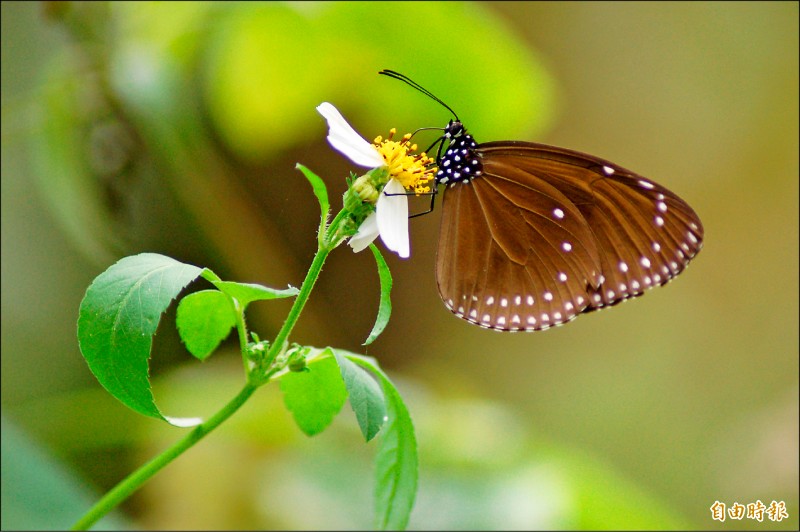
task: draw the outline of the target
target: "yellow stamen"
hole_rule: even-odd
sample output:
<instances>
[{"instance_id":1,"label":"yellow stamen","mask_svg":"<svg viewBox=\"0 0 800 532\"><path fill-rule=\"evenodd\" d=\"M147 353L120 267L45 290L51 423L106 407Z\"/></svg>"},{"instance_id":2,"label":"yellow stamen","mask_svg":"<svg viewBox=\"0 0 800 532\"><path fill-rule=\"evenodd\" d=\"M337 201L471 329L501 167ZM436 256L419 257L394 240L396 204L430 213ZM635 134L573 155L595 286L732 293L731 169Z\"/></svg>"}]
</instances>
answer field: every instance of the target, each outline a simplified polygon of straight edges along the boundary
<instances>
[{"instance_id":1,"label":"yellow stamen","mask_svg":"<svg viewBox=\"0 0 800 532\"><path fill-rule=\"evenodd\" d=\"M385 141L380 136L375 139L374 145L384 160L389 171L389 175L400 182L405 188L418 194L430 192L431 188L427 185L434 180L437 169L434 165L435 161L424 153L413 155L417 148L416 143L408 147L408 142L412 136L410 133L405 134L400 142L391 140L396 132L396 129L392 128L388 137Z\"/></svg>"}]
</instances>

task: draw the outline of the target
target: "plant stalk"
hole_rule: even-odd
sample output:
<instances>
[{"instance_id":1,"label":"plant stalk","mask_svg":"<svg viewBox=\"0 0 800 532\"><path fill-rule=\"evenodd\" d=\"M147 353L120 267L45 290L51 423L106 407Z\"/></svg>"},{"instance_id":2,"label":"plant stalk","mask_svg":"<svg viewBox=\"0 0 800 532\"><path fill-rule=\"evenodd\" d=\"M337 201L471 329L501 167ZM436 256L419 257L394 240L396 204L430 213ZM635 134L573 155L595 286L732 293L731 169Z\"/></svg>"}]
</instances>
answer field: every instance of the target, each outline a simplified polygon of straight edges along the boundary
<instances>
[{"instance_id":1,"label":"plant stalk","mask_svg":"<svg viewBox=\"0 0 800 532\"><path fill-rule=\"evenodd\" d=\"M111 510L131 495L159 471L211 432L238 410L247 400L258 387L248 382L235 398L205 422L193 429L189 434L146 464L128 476L103 497L82 517L72 526L72 530L87 530Z\"/></svg>"}]
</instances>

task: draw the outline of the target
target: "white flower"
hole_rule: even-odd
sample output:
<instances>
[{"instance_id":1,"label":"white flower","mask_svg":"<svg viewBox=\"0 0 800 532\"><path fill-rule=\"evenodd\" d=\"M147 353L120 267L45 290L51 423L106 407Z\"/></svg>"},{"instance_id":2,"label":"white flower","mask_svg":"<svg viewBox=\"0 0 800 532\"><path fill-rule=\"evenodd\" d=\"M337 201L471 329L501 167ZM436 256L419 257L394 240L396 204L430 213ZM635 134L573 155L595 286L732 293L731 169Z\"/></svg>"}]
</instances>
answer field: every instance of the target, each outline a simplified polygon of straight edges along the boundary
<instances>
[{"instance_id":1,"label":"white flower","mask_svg":"<svg viewBox=\"0 0 800 532\"><path fill-rule=\"evenodd\" d=\"M350 239L349 244L355 252L365 249L379 234L386 248L397 253L401 258L409 258L410 252L408 221L408 202L405 188L401 182L392 177L385 186L376 203L376 211L366 218L359 228L357 234ZM325 102L316 107L318 111L326 120L329 127L328 140L332 147L360 166L370 168L378 168L388 165L379 149L359 135L346 121L332 104Z\"/></svg>"}]
</instances>

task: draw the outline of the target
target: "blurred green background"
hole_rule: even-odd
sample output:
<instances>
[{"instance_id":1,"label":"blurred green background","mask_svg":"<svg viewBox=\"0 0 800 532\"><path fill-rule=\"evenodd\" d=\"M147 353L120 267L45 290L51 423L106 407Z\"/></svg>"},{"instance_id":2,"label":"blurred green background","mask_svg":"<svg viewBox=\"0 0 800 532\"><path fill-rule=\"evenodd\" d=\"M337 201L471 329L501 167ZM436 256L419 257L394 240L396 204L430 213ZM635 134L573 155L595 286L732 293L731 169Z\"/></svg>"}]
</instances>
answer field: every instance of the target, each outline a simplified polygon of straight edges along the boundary
<instances>
[{"instance_id":1,"label":"blurred green background","mask_svg":"<svg viewBox=\"0 0 800 532\"><path fill-rule=\"evenodd\" d=\"M438 300L433 273L440 212L412 221L412 259L386 255L395 278L393 318L383 335L366 353L379 359L408 401L420 445L420 490L410 527L441 529L798 529L798 3L188 3L2 3L2 528L66 528L121 478L182 436L183 431L134 414L104 393L78 353L75 328L80 298L93 278L122 256L151 250L212 269L228 280L299 286L315 249L316 201L294 164L301 161L325 178L336 209L350 165L325 143L326 126L313 107L332 101L365 137L446 124L448 112L399 82L375 75L382 67L406 72L453 107L478 141L524 138L593 153L653 178L686 199L703 218L706 247L680 279L637 300L541 334L498 334L454 318ZM291 423L276 386L263 389L235 418L156 477L106 521L104 528L370 528L373 445L364 445L348 408L325 434L309 440ZM372 257L342 247L330 259L292 340L360 351L378 306L378 282ZM175 337L174 310L161 323L151 364L156 398L169 415L209 415L233 396L243 381L235 342L202 364L188 357ZM709 507L716 502L784 501L790 517L782 522L712 521ZM249 324L264 337L274 334L288 310L288 302L254 304Z\"/></svg>"}]
</instances>

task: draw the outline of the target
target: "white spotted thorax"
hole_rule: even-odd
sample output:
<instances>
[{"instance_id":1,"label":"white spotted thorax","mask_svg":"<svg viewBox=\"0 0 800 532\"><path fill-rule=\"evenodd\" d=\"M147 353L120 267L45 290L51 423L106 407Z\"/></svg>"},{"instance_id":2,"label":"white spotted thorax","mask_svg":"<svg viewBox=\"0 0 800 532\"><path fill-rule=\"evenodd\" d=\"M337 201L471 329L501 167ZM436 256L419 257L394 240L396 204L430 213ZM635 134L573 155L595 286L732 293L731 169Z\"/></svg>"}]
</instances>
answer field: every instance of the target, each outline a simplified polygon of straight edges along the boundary
<instances>
[{"instance_id":1,"label":"white spotted thorax","mask_svg":"<svg viewBox=\"0 0 800 532\"><path fill-rule=\"evenodd\" d=\"M453 186L458 183L467 183L482 174L482 165L479 157L475 151L478 145L470 135L466 133L461 122L451 120L445 131L444 137L451 142L440 159L436 180L438 184Z\"/></svg>"}]
</instances>

